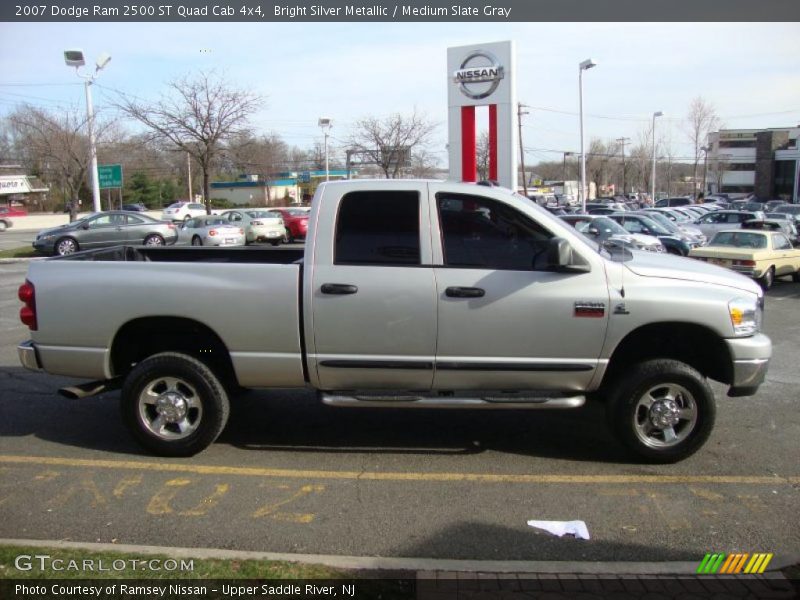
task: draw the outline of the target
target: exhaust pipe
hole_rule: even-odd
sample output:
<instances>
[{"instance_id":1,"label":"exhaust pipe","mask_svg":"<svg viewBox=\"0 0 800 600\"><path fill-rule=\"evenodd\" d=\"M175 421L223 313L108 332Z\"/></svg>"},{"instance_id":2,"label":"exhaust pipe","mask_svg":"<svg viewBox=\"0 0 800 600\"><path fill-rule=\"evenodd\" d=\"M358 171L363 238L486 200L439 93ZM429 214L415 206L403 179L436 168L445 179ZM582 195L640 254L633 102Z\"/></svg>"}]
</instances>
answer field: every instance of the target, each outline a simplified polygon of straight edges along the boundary
<instances>
[{"instance_id":1,"label":"exhaust pipe","mask_svg":"<svg viewBox=\"0 0 800 600\"><path fill-rule=\"evenodd\" d=\"M112 391L120 388L122 383L122 378L113 378L115 379L97 381L60 388L57 392L63 397L74 400L86 398L108 391Z\"/></svg>"}]
</instances>

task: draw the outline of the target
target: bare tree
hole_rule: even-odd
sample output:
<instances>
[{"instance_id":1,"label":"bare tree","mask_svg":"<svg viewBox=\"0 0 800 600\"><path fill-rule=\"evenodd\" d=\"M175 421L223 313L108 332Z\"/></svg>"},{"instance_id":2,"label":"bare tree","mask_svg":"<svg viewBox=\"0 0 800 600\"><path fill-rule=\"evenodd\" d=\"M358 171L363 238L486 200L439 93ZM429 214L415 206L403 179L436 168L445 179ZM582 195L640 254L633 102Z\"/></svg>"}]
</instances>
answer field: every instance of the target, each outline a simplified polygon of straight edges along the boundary
<instances>
[{"instance_id":1,"label":"bare tree","mask_svg":"<svg viewBox=\"0 0 800 600\"><path fill-rule=\"evenodd\" d=\"M151 131L152 138L168 142L189 154L199 166L202 173L204 198L207 212L211 211L209 187L211 173L227 140L244 132L249 119L262 102L261 97L246 90L232 88L213 74L201 73L193 79L183 78L168 83L168 93L156 104L150 105L123 96L116 106L131 117L147 126Z\"/></svg>"},{"instance_id":2,"label":"bare tree","mask_svg":"<svg viewBox=\"0 0 800 600\"><path fill-rule=\"evenodd\" d=\"M9 126L16 153L28 170L35 174L40 174L45 180L55 184L61 191L64 200L69 201L77 198L88 173L90 162L89 144L86 134L86 117L77 111L61 110L52 112L24 104L8 117ZM102 139L107 126L96 120L95 130L98 140Z\"/></svg>"},{"instance_id":3,"label":"bare tree","mask_svg":"<svg viewBox=\"0 0 800 600\"><path fill-rule=\"evenodd\" d=\"M431 178L435 176L435 172L438 165L438 161L435 156L423 148L420 148L412 153L410 161L409 170L410 175L415 178Z\"/></svg>"},{"instance_id":4,"label":"bare tree","mask_svg":"<svg viewBox=\"0 0 800 600\"><path fill-rule=\"evenodd\" d=\"M370 161L378 165L386 178L397 178L401 173L401 169L408 164L414 152L425 148L436 125L415 109L411 115L394 114L383 119L375 117L367 117L357 121L350 142L350 148L364 154Z\"/></svg>"},{"instance_id":5,"label":"bare tree","mask_svg":"<svg viewBox=\"0 0 800 600\"><path fill-rule=\"evenodd\" d=\"M588 180L595 183L595 188L599 195L601 187L613 179L613 171L616 167L614 158L619 151L619 145L615 142L605 142L596 138L591 140L586 162L587 164L587 176Z\"/></svg>"},{"instance_id":6,"label":"bare tree","mask_svg":"<svg viewBox=\"0 0 800 600\"><path fill-rule=\"evenodd\" d=\"M477 142L477 162L478 180L489 180L489 135L487 131L483 131L479 136Z\"/></svg>"},{"instance_id":7,"label":"bare tree","mask_svg":"<svg viewBox=\"0 0 800 600\"><path fill-rule=\"evenodd\" d=\"M698 170L698 166L702 156L703 148L706 144L709 133L717 129L719 125L719 119L713 106L702 98L698 96L691 101L685 123L687 135L693 147L693 174L692 183L696 187ZM693 189L693 197L697 190Z\"/></svg>"}]
</instances>

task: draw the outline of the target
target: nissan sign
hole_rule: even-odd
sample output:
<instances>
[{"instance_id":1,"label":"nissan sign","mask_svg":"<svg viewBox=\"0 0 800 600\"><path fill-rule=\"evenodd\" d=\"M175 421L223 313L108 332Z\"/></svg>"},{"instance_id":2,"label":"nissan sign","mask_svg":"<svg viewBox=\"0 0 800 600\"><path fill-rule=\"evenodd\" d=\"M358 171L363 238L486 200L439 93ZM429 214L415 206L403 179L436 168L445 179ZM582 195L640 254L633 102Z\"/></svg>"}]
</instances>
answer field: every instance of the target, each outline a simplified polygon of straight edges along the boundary
<instances>
[{"instance_id":1,"label":"nissan sign","mask_svg":"<svg viewBox=\"0 0 800 600\"><path fill-rule=\"evenodd\" d=\"M454 72L453 79L463 94L472 99L476 100L487 98L496 90L504 76L504 69L499 62L491 53L478 50L468 55L461 64L460 68Z\"/></svg>"}]
</instances>

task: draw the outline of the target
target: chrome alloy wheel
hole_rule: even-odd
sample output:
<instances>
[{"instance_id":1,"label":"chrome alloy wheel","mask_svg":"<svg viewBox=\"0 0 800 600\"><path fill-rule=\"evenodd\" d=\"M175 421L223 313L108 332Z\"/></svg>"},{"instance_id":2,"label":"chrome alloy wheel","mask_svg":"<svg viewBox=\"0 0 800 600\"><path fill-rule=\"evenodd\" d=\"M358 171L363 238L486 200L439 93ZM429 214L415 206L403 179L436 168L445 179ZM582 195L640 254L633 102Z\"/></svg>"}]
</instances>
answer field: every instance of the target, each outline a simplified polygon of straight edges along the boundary
<instances>
[{"instance_id":1,"label":"chrome alloy wheel","mask_svg":"<svg viewBox=\"0 0 800 600\"><path fill-rule=\"evenodd\" d=\"M654 386L649 389L639 398L633 416L635 433L642 443L653 448L665 448L675 446L685 440L694 429L698 419L697 404L692 394L684 387L677 384L667 383Z\"/></svg>"},{"instance_id":2,"label":"chrome alloy wheel","mask_svg":"<svg viewBox=\"0 0 800 600\"><path fill-rule=\"evenodd\" d=\"M196 431L202 419L202 404L195 388L184 380L176 377L160 377L147 384L139 395L138 404L139 419L149 432L165 440L175 440L187 437Z\"/></svg>"}]
</instances>

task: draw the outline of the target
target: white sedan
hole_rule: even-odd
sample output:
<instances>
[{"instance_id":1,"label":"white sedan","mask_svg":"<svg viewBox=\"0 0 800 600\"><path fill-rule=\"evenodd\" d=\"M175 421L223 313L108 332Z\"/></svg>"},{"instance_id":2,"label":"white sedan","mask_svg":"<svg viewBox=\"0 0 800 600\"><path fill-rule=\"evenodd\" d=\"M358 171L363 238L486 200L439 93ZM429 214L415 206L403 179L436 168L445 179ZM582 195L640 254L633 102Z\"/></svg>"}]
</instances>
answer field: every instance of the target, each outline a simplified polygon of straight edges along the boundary
<instances>
[{"instance_id":1,"label":"white sedan","mask_svg":"<svg viewBox=\"0 0 800 600\"><path fill-rule=\"evenodd\" d=\"M263 209L241 209L223 212L220 216L233 224L244 228L247 243L267 241L276 247L285 237L285 227L283 219L279 213Z\"/></svg>"},{"instance_id":2,"label":"white sedan","mask_svg":"<svg viewBox=\"0 0 800 600\"><path fill-rule=\"evenodd\" d=\"M177 245L208 246L244 246L246 238L243 228L232 224L226 219L217 215L208 215L204 216L191 218L185 221L179 226Z\"/></svg>"}]
</instances>

